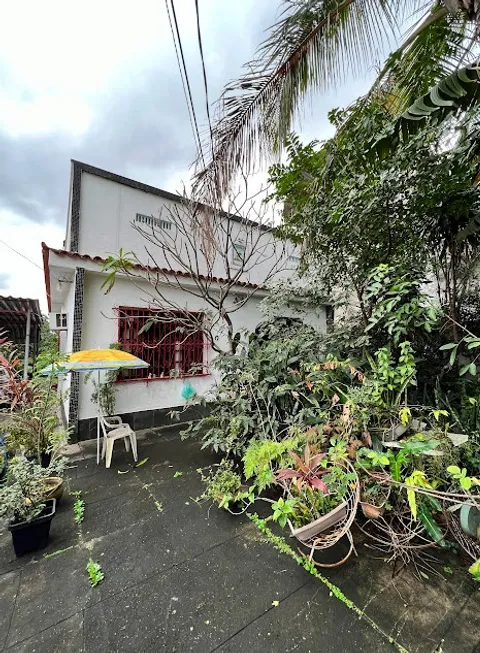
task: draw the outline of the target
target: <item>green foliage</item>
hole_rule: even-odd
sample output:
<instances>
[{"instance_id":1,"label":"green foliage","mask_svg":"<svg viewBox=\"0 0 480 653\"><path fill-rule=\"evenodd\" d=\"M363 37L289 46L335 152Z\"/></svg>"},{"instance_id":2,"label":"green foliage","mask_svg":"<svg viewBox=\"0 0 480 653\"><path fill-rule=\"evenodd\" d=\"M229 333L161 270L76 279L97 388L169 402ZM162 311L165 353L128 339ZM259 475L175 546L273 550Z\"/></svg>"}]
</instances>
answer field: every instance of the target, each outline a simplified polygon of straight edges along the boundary
<instances>
[{"instance_id":1,"label":"green foliage","mask_svg":"<svg viewBox=\"0 0 480 653\"><path fill-rule=\"evenodd\" d=\"M118 377L118 370L112 370L106 372L104 381L99 383L93 376L92 378L94 389L91 396L92 402L99 404L101 411L104 416L111 416L115 414L116 398L116 394L117 388L115 384ZM121 345L118 343L111 343L109 347L111 349L121 349ZM87 374L84 379L86 383L91 378L91 374Z\"/></svg>"},{"instance_id":2,"label":"green foliage","mask_svg":"<svg viewBox=\"0 0 480 653\"><path fill-rule=\"evenodd\" d=\"M480 488L480 479L473 477L468 476L466 468L460 469L457 465L452 465L447 468L447 471L460 486L464 490L468 492L475 486Z\"/></svg>"},{"instance_id":3,"label":"green foliage","mask_svg":"<svg viewBox=\"0 0 480 653\"><path fill-rule=\"evenodd\" d=\"M430 274L441 283L441 302L450 317L458 322L460 304L475 277L480 226L480 205L478 188L471 183L476 174L476 159L466 140L462 138L455 147L446 148L442 142L443 131L427 124L422 131L381 159L370 156L368 144L374 141L388 114L382 103L359 101L346 111L332 112L330 116L338 134L318 148L313 144L304 148L295 137L289 144L290 162L271 168L271 178L276 190L274 197L287 205L279 234L303 246L302 268L321 290L333 293L338 301L351 307L354 301L371 340L375 338L377 325L397 341L401 339L412 341L412 331L420 326L427 334L439 325L435 309L418 291L418 281ZM373 283L382 294L373 305L369 286ZM382 271L386 279L371 279Z\"/></svg>"},{"instance_id":4,"label":"green foliage","mask_svg":"<svg viewBox=\"0 0 480 653\"><path fill-rule=\"evenodd\" d=\"M394 345L399 345L401 340L405 341L411 339L417 329L422 329L429 333L438 323L438 307L434 306L420 291L420 285L425 280L410 271L405 271L399 266L394 266L387 264L381 264L370 273L367 280L367 287L366 300L370 301L372 305L367 332L376 327L385 330Z\"/></svg>"},{"instance_id":5,"label":"green foliage","mask_svg":"<svg viewBox=\"0 0 480 653\"><path fill-rule=\"evenodd\" d=\"M479 559L473 563L469 568L469 572L472 576L474 580L480 583L480 559Z\"/></svg>"},{"instance_id":6,"label":"green foliage","mask_svg":"<svg viewBox=\"0 0 480 653\"><path fill-rule=\"evenodd\" d=\"M78 525L84 520L85 506L85 502L82 498L82 494L80 491L72 492L72 494L76 499L73 506L74 516L74 522Z\"/></svg>"},{"instance_id":7,"label":"green foliage","mask_svg":"<svg viewBox=\"0 0 480 653\"><path fill-rule=\"evenodd\" d=\"M127 272L133 269L135 262L132 251L125 252L121 247L117 256L110 255L105 262L102 271L108 273L100 288L105 289L105 294L108 294L114 288L117 273Z\"/></svg>"},{"instance_id":8,"label":"green foliage","mask_svg":"<svg viewBox=\"0 0 480 653\"><path fill-rule=\"evenodd\" d=\"M211 467L206 475L202 470L198 470L205 485L205 491L200 498L203 499L209 499L218 504L219 507L228 508L231 501L235 499L241 488L241 478L239 474L234 471L234 462L231 460L223 459L219 464Z\"/></svg>"},{"instance_id":9,"label":"green foliage","mask_svg":"<svg viewBox=\"0 0 480 653\"><path fill-rule=\"evenodd\" d=\"M278 500L272 504L273 515L272 516L273 520L275 521L283 528L285 527L289 518L293 518L297 507L297 503L295 500L291 499L284 500L283 498L279 498Z\"/></svg>"},{"instance_id":10,"label":"green foliage","mask_svg":"<svg viewBox=\"0 0 480 653\"><path fill-rule=\"evenodd\" d=\"M417 487L431 489L432 487L431 483L428 481L424 472L420 470L414 470L409 476L404 477L404 483L408 486L407 493L407 498L414 521L417 519L417 503L415 489Z\"/></svg>"},{"instance_id":11,"label":"green foliage","mask_svg":"<svg viewBox=\"0 0 480 653\"><path fill-rule=\"evenodd\" d=\"M87 564L86 569L89 579L91 587L95 587L104 580L104 576L105 577L100 564L91 558L90 558Z\"/></svg>"},{"instance_id":12,"label":"green foliage","mask_svg":"<svg viewBox=\"0 0 480 653\"><path fill-rule=\"evenodd\" d=\"M405 139L423 129L428 121L438 123L451 119L460 113L468 110L480 100L480 76L477 62L459 69L442 79L439 84L429 89L427 93L417 99L398 119L390 129L388 135L384 136L375 146L379 152L384 153L386 149L398 146L399 139Z\"/></svg>"},{"instance_id":13,"label":"green foliage","mask_svg":"<svg viewBox=\"0 0 480 653\"><path fill-rule=\"evenodd\" d=\"M390 458L382 451L380 452L365 448L363 448L358 451L358 456L362 463L364 467L368 468L373 467L382 467L390 465Z\"/></svg>"},{"instance_id":14,"label":"green foliage","mask_svg":"<svg viewBox=\"0 0 480 653\"><path fill-rule=\"evenodd\" d=\"M55 456L68 441L69 437L69 431L62 428L58 425L59 398L56 391L52 389L52 383L50 378L35 378L29 382L30 393L28 401L18 404L15 410L10 412L8 419L5 425L7 431L6 440L9 450L15 452L23 451L29 454L35 454L38 458L42 452L49 453Z\"/></svg>"},{"instance_id":15,"label":"green foliage","mask_svg":"<svg viewBox=\"0 0 480 653\"><path fill-rule=\"evenodd\" d=\"M305 444L305 435L300 435L293 438L287 438L279 442L271 440L252 440L249 444L243 458L245 478L248 480L255 476L255 487L259 493L275 481L275 471L282 467L286 464L289 451L298 452Z\"/></svg>"},{"instance_id":16,"label":"green foliage","mask_svg":"<svg viewBox=\"0 0 480 653\"><path fill-rule=\"evenodd\" d=\"M22 457L17 457L10 460L6 480L0 487L0 519L4 518L13 523L32 520L41 513L45 506L46 501L44 479L52 475L52 469L44 468L34 462Z\"/></svg>"},{"instance_id":17,"label":"green foliage","mask_svg":"<svg viewBox=\"0 0 480 653\"><path fill-rule=\"evenodd\" d=\"M183 437L202 434L203 448L211 447L217 452L231 453L240 456L244 455L250 440L280 440L287 436L292 428L322 422L318 404L309 400L310 392L306 386L306 373L301 366L321 358L321 336L311 328L302 326L289 327L281 322L277 323L265 323L252 337L247 353L219 356L215 361L215 367L221 375L221 381L215 392L215 402L209 404L210 412L205 418L193 423L182 433Z\"/></svg>"},{"instance_id":18,"label":"green foliage","mask_svg":"<svg viewBox=\"0 0 480 653\"><path fill-rule=\"evenodd\" d=\"M38 372L47 366L51 364L60 362L65 359L66 355L59 352L58 339L58 334L50 330L49 323L47 318L43 318L41 327L39 349L37 357L35 361L35 371Z\"/></svg>"},{"instance_id":19,"label":"green foliage","mask_svg":"<svg viewBox=\"0 0 480 653\"><path fill-rule=\"evenodd\" d=\"M20 360L15 347L7 341L0 339L0 363L7 378L7 388L6 395L8 410L8 418L3 424L6 435L6 443L10 452L15 454L20 453L35 454L40 463L41 453L49 453L54 457L58 455L61 447L68 442L69 432L58 425L58 416L60 403L63 399L53 386L54 376L43 377L35 373L32 379L23 379ZM43 331L47 328L44 324Z\"/></svg>"}]
</instances>

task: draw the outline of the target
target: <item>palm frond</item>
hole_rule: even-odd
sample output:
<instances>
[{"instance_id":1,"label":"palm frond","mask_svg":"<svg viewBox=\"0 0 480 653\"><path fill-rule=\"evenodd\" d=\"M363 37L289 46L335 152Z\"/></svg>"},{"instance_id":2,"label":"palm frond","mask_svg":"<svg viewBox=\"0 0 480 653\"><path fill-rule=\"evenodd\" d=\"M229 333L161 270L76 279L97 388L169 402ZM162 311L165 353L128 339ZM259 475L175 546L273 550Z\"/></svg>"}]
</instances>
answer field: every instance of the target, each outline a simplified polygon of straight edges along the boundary
<instances>
[{"instance_id":1,"label":"palm frond","mask_svg":"<svg viewBox=\"0 0 480 653\"><path fill-rule=\"evenodd\" d=\"M462 14L450 15L443 8L436 6L414 31L412 37L407 38L399 49L390 56L373 89L383 88L386 92L392 113L399 115L421 95L427 93L430 88L463 65L470 64L474 57L473 50L475 44L475 25L467 22Z\"/></svg>"},{"instance_id":2,"label":"palm frond","mask_svg":"<svg viewBox=\"0 0 480 653\"><path fill-rule=\"evenodd\" d=\"M460 114L467 112L480 105L480 64L475 62L452 73L414 102L398 119L389 130L388 134L379 139L373 149L381 156L395 148L400 139L405 140L422 130L428 121L439 124L447 120L452 120Z\"/></svg>"},{"instance_id":3,"label":"palm frond","mask_svg":"<svg viewBox=\"0 0 480 653\"><path fill-rule=\"evenodd\" d=\"M237 172L251 173L254 161L260 164L269 161L273 153L279 153L301 99L309 92L331 88L344 81L347 74L359 75L375 63L378 52L394 34L400 10L407 8L412 11L424 5L425 0L332 0L288 0L281 20L274 26L268 39L260 46L255 59L248 64L246 74L227 85L220 99L218 119L213 130L213 157L209 164L197 173L194 186L197 196L215 190L219 197L225 193Z\"/></svg>"}]
</instances>

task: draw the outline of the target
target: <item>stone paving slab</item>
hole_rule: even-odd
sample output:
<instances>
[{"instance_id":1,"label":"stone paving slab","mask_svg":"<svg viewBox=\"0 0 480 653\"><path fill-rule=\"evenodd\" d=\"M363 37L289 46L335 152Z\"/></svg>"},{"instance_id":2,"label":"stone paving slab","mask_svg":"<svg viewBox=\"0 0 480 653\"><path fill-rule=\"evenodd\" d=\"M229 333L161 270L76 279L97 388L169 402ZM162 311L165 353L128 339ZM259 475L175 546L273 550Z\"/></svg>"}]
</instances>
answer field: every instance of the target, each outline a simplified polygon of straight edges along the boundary
<instances>
[{"instance_id":1,"label":"stone paving slab","mask_svg":"<svg viewBox=\"0 0 480 653\"><path fill-rule=\"evenodd\" d=\"M392 579L390 566L372 558L360 545L360 555L342 567L322 572L377 623L386 636L358 617L316 580L288 558L277 554L246 517L235 517L208 505L194 502L203 489L197 469L217 461L194 441L180 441L171 428L166 437L150 433L140 442L139 459L149 458L144 465L136 468L120 445L115 452L110 471L95 462L95 442L82 445L69 471L71 490L81 490L86 503L85 518L80 528L73 523L73 496L65 496L52 523L52 538L46 550L15 559L9 533L0 534L0 651L11 653L83 653L124 652L269 653L326 653L384 653L394 649L387 639L390 634L411 653L480 653L478 622L480 611L480 595L461 568L450 562L454 573L442 579L417 580L407 571ZM91 588L84 569L90 556L101 563L106 579L96 588Z\"/></svg>"},{"instance_id":2,"label":"stone paving slab","mask_svg":"<svg viewBox=\"0 0 480 653\"><path fill-rule=\"evenodd\" d=\"M43 559L36 563L27 565L22 571L20 586L17 593L15 606L9 629L7 641L7 648L33 636L37 633L49 628L71 616L85 607L92 592L85 574L85 568L88 556L84 550L76 548L47 559Z\"/></svg>"},{"instance_id":3,"label":"stone paving slab","mask_svg":"<svg viewBox=\"0 0 480 653\"><path fill-rule=\"evenodd\" d=\"M79 653L83 651L83 612L78 612L70 617L9 648L8 653Z\"/></svg>"},{"instance_id":4,"label":"stone paving slab","mask_svg":"<svg viewBox=\"0 0 480 653\"><path fill-rule=\"evenodd\" d=\"M367 653L393 650L388 641L380 636L367 622L358 619L346 606L340 605L335 597L331 597L325 588L312 581L283 599L277 607L271 606L269 610L252 622L228 641L215 650L219 653L266 653L266 651L276 651L284 653Z\"/></svg>"},{"instance_id":5,"label":"stone paving slab","mask_svg":"<svg viewBox=\"0 0 480 653\"><path fill-rule=\"evenodd\" d=\"M15 602L20 584L21 571L11 571L0 576L0 650L3 650L6 644L7 638L9 632L11 621L15 607Z\"/></svg>"},{"instance_id":6,"label":"stone paving slab","mask_svg":"<svg viewBox=\"0 0 480 653\"><path fill-rule=\"evenodd\" d=\"M433 653L459 615L466 602L471 598L476 603L479 616L479 630L480 626L480 592L476 591L463 566L450 557L448 563L452 573L443 572L442 563L436 567L440 576L428 571L428 579L422 579L409 572L392 575L392 567L360 545L358 557L350 559L349 563L338 569L324 572L331 580L390 636L401 642L410 653ZM449 649L444 646L442 653L456 653L461 650L459 642L456 648ZM476 637L480 640L480 629Z\"/></svg>"},{"instance_id":7,"label":"stone paving slab","mask_svg":"<svg viewBox=\"0 0 480 653\"><path fill-rule=\"evenodd\" d=\"M285 567L283 559L274 554L265 559L263 545L236 538L214 548L160 576L153 578L86 610L86 652L102 650L129 652L150 651L211 651L270 608L273 600L281 600L310 581L297 567ZM241 559L241 566L235 563Z\"/></svg>"}]
</instances>

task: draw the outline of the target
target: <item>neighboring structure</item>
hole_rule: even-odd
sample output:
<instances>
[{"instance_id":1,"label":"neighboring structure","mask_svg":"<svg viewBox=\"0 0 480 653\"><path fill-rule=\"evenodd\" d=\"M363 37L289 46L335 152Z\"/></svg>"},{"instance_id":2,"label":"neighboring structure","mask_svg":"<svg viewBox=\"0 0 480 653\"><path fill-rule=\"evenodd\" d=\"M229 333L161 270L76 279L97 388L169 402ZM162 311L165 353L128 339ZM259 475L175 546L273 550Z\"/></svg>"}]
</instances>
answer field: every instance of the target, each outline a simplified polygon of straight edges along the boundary
<instances>
[{"instance_id":1,"label":"neighboring structure","mask_svg":"<svg viewBox=\"0 0 480 653\"><path fill-rule=\"evenodd\" d=\"M274 239L269 228L229 214L221 214L221 232L228 234L228 256L212 255L212 260L193 270L179 259L171 258L157 246L146 251L146 241L139 228L159 238L171 239L175 218L185 210L185 198L73 160L66 237L63 250L49 248L42 243L46 288L49 305L51 327L60 332L60 350L66 352L92 348L105 348L116 341L125 349L150 362L150 369L122 372L118 382L116 410L136 429L165 424L172 409L185 404L182 393L186 378L197 393L204 394L216 380L210 368L217 344L221 345L226 336L219 326L209 341L201 330L181 339L176 333L175 305L179 306L178 321L187 312L198 319L208 313L208 302L197 292L199 279L212 292L222 292L229 287L228 306L238 306L232 314L234 331L253 331L263 317L257 306L268 293L265 280L291 277L299 259L295 250ZM61 380L62 390L69 390L65 408L70 424L78 427L78 439L94 437L96 406L91 402L92 385L83 383L82 375L74 374ZM107 258L121 250L136 253L135 283L126 275L118 275L114 286L108 294L101 287L107 276L102 270ZM162 301L152 301L152 287L148 280L153 275L157 281L160 296L168 305L170 319L166 322L156 321L149 330L141 331L149 318L162 315ZM181 243L182 256L195 258L202 249L186 232L186 243ZM325 310L321 309L320 316L311 317L320 328L325 328ZM249 256L251 265L242 269L239 262ZM230 274L228 282L221 274L226 265ZM196 205L206 216L211 209L202 205ZM253 242L258 251L247 253Z\"/></svg>"},{"instance_id":2,"label":"neighboring structure","mask_svg":"<svg viewBox=\"0 0 480 653\"><path fill-rule=\"evenodd\" d=\"M2 296L0 299L0 336L5 335L8 339L16 344L20 353L24 358L24 368L23 373L25 380L28 376L29 359L34 360L38 353L42 320L42 316L38 300Z\"/></svg>"}]
</instances>

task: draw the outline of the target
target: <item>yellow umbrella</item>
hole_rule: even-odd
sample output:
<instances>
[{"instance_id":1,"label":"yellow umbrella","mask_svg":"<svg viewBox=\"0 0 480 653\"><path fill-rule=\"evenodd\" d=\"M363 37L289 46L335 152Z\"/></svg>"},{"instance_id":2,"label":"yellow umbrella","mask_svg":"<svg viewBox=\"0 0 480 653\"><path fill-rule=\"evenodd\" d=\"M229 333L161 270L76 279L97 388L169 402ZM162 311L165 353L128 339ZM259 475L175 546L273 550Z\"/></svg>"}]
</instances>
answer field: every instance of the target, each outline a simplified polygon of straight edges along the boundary
<instances>
[{"instance_id":1,"label":"yellow umbrella","mask_svg":"<svg viewBox=\"0 0 480 653\"><path fill-rule=\"evenodd\" d=\"M149 366L148 363L133 355L125 351L110 349L98 349L84 350L70 354L67 360L49 365L40 371L40 374L45 375L68 373L73 371L80 372L98 371L98 383L100 386L100 371L105 370L130 369L145 368ZM100 460L100 408L98 408L99 414L97 418L97 465Z\"/></svg>"},{"instance_id":2,"label":"yellow umbrella","mask_svg":"<svg viewBox=\"0 0 480 653\"><path fill-rule=\"evenodd\" d=\"M113 370L123 368L132 369L149 367L148 363L133 355L127 352L115 349L92 349L88 350L84 350L70 354L67 360L49 365L41 370L40 374L44 375L57 374L74 371Z\"/></svg>"}]
</instances>

